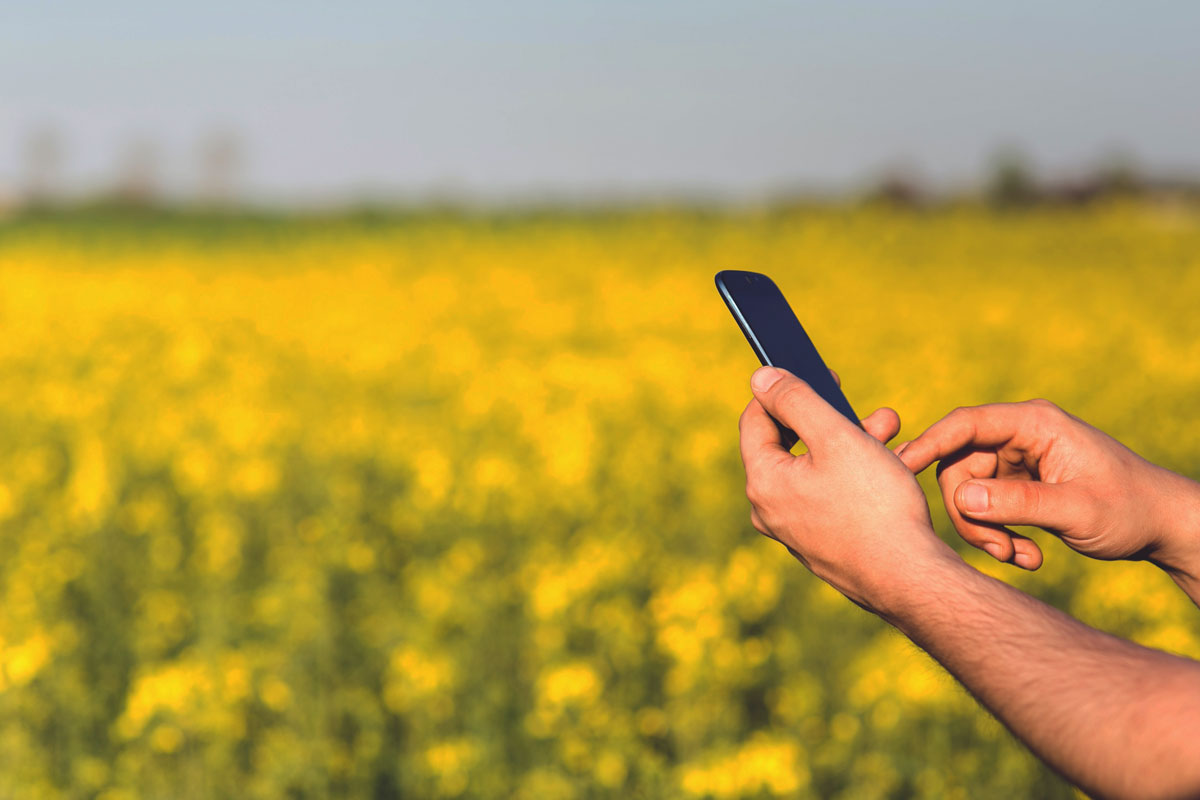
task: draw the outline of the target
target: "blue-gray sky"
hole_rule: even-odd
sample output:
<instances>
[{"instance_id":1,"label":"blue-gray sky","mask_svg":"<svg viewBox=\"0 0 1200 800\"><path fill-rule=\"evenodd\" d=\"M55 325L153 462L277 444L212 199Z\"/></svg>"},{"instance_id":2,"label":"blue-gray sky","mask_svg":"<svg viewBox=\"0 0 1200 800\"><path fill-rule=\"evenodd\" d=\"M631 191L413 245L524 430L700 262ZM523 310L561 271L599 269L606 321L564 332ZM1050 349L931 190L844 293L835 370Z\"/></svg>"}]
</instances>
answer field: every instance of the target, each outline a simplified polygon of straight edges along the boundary
<instances>
[{"instance_id":1,"label":"blue-gray sky","mask_svg":"<svg viewBox=\"0 0 1200 800\"><path fill-rule=\"evenodd\" d=\"M111 176L118 153L133 138L151 138L161 149L165 181L177 192L192 186L197 142L207 130L234 129L247 151L242 186L252 196L277 199L351 196L364 191L418 193L437 186L487 196L550 192L576 195L694 190L748 196L796 184L832 188L854 185L887 168L902 164L935 181L963 182L978 174L998 144L1020 143L1043 169L1068 174L1117 149L1132 152L1147 169L1200 171L1200 4L1189 2L778 2L513 0L509 2L277 2L210 0L203 4L68 1L0 5L0 184L19 184L23 149L30 130L52 125L67 141L65 172L75 185L100 185Z\"/></svg>"}]
</instances>

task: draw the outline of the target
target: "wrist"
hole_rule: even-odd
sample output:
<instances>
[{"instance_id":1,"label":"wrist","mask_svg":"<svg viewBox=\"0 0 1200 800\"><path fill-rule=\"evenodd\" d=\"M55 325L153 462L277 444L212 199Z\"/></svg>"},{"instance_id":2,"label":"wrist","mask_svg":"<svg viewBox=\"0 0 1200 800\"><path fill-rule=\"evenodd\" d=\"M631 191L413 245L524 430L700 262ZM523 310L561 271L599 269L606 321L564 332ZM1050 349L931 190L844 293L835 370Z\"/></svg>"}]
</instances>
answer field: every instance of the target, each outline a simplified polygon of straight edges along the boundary
<instances>
[{"instance_id":1,"label":"wrist","mask_svg":"<svg viewBox=\"0 0 1200 800\"><path fill-rule=\"evenodd\" d=\"M932 546L919 553L911 553L904 563L890 573L887 579L879 582L873 593L871 606L877 615L903 632L911 619L921 614L923 608L943 595L948 586L959 580L963 572L976 572L954 550L947 545L930 529L928 533Z\"/></svg>"},{"instance_id":2,"label":"wrist","mask_svg":"<svg viewBox=\"0 0 1200 800\"><path fill-rule=\"evenodd\" d=\"M1167 478L1162 482L1156 504L1158 512L1154 523L1159 533L1158 540L1146 559L1164 570L1186 589L1190 586L1200 585L1200 484L1177 474L1164 470Z\"/></svg>"}]
</instances>

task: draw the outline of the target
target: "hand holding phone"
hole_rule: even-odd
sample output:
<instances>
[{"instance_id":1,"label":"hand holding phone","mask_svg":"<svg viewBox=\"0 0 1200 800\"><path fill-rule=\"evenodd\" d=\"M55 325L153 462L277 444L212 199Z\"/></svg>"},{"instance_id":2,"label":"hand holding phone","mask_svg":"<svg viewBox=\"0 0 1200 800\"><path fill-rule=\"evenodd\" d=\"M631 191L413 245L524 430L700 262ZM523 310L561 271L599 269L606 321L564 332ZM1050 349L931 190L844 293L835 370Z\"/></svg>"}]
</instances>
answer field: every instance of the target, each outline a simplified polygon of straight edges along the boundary
<instances>
[{"instance_id":1,"label":"hand holding phone","mask_svg":"<svg viewBox=\"0 0 1200 800\"><path fill-rule=\"evenodd\" d=\"M739 419L739 439L753 527L786 546L812 572L864 607L885 615L896 600L907 595L906 580L960 560L933 531L924 494L910 470L886 446L900 429L900 420L892 409L879 409L861 423L777 287L764 275L726 270L715 277L719 291L761 362L774 369L758 370L750 382L754 396ZM798 440L792 430L802 432L808 452L798 456L786 451Z\"/></svg>"},{"instance_id":2,"label":"hand holding phone","mask_svg":"<svg viewBox=\"0 0 1200 800\"><path fill-rule=\"evenodd\" d=\"M767 275L746 271L726 270L715 275L716 285L724 301L762 364L782 368L808 383L819 396L859 427L861 423L782 293ZM795 433L776 421L787 448L799 441Z\"/></svg>"}]
</instances>

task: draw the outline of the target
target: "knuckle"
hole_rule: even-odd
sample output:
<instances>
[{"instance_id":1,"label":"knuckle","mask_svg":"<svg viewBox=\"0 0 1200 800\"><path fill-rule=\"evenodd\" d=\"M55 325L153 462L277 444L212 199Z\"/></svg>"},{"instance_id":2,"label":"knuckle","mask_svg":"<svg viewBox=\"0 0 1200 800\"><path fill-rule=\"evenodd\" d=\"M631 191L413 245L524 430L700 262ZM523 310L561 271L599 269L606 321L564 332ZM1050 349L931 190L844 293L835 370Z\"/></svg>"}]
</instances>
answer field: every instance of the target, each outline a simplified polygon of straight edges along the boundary
<instances>
[{"instance_id":1,"label":"knuckle","mask_svg":"<svg viewBox=\"0 0 1200 800\"><path fill-rule=\"evenodd\" d=\"M1070 416L1058 406L1050 401L1042 398L1037 398L1026 402L1031 413L1032 431L1037 435L1042 437L1051 435L1053 431L1060 429Z\"/></svg>"},{"instance_id":2,"label":"knuckle","mask_svg":"<svg viewBox=\"0 0 1200 800\"><path fill-rule=\"evenodd\" d=\"M780 494L780 482L778 477L768 472L757 471L749 475L746 488L747 497L757 512L761 515L768 513Z\"/></svg>"},{"instance_id":3,"label":"knuckle","mask_svg":"<svg viewBox=\"0 0 1200 800\"><path fill-rule=\"evenodd\" d=\"M1036 519L1040 517L1042 495L1037 486L1031 482L1022 482L1018 484L1021 488L1018 490L1019 498L1022 507L1022 511L1032 519Z\"/></svg>"},{"instance_id":4,"label":"knuckle","mask_svg":"<svg viewBox=\"0 0 1200 800\"><path fill-rule=\"evenodd\" d=\"M746 484L746 495L752 506L757 508L763 505L766 499L766 494L760 478L754 477L749 477Z\"/></svg>"},{"instance_id":5,"label":"knuckle","mask_svg":"<svg viewBox=\"0 0 1200 800\"><path fill-rule=\"evenodd\" d=\"M785 379L780 381L780 384L787 384L776 388L773 394L773 402L779 407L787 407L796 404L801 398L802 391L797 381L788 381Z\"/></svg>"},{"instance_id":6,"label":"knuckle","mask_svg":"<svg viewBox=\"0 0 1200 800\"><path fill-rule=\"evenodd\" d=\"M1036 410L1037 413L1045 418L1051 418L1059 416L1065 413L1058 405L1047 399L1043 398L1036 398L1026 401L1026 405Z\"/></svg>"},{"instance_id":7,"label":"knuckle","mask_svg":"<svg viewBox=\"0 0 1200 800\"><path fill-rule=\"evenodd\" d=\"M960 406L955 408L944 417L945 426L944 430L948 432L958 432L962 429L971 429L974 424L976 414L978 410L976 407Z\"/></svg>"},{"instance_id":8,"label":"knuckle","mask_svg":"<svg viewBox=\"0 0 1200 800\"><path fill-rule=\"evenodd\" d=\"M750 420L753 407L753 403L747 405L739 417L738 422L738 426L739 432L744 434Z\"/></svg>"}]
</instances>

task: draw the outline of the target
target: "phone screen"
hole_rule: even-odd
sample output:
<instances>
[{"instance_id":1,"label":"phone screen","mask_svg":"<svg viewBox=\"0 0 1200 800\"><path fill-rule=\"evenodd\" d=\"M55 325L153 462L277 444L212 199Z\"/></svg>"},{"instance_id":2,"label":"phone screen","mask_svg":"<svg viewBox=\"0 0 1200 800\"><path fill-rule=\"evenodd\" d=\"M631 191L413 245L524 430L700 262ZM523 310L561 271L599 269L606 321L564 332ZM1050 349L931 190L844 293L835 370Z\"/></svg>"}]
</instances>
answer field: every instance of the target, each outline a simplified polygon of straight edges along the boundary
<instances>
[{"instance_id":1,"label":"phone screen","mask_svg":"<svg viewBox=\"0 0 1200 800\"><path fill-rule=\"evenodd\" d=\"M717 273L716 284L726 304L762 363L784 369L805 381L827 402L861 428L859 419L842 392L782 293L769 277L758 273L728 270Z\"/></svg>"}]
</instances>

